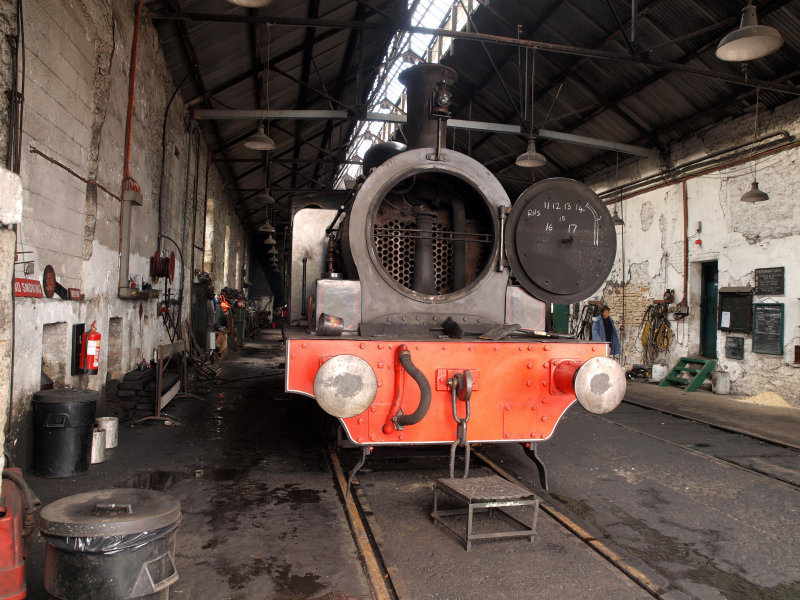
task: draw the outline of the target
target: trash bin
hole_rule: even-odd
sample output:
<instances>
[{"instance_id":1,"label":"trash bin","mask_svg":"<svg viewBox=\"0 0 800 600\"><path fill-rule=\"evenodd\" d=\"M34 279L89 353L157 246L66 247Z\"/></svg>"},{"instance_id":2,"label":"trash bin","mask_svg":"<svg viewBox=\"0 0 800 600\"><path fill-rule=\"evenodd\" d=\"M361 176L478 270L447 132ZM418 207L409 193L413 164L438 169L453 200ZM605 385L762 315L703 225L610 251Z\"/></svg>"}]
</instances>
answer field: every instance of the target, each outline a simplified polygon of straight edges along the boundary
<instances>
[{"instance_id":1,"label":"trash bin","mask_svg":"<svg viewBox=\"0 0 800 600\"><path fill-rule=\"evenodd\" d=\"M98 392L91 390L63 389L53 389L36 392L33 398L34 420L34 462L36 476L50 478L66 477L86 473L90 467L93 432Z\"/></svg>"},{"instance_id":2,"label":"trash bin","mask_svg":"<svg viewBox=\"0 0 800 600\"><path fill-rule=\"evenodd\" d=\"M179 578L175 565L175 534L181 519L180 504L177 498L163 492L145 489L120 488L89 492L63 498L43 508L40 514L39 528L46 542L45 575L45 589L50 595L63 600L83 600L87 598L167 600L170 586Z\"/></svg>"},{"instance_id":3,"label":"trash bin","mask_svg":"<svg viewBox=\"0 0 800 600\"><path fill-rule=\"evenodd\" d=\"M652 366L652 382L661 382L666 376L668 372L668 368L664 365L654 364Z\"/></svg>"},{"instance_id":4,"label":"trash bin","mask_svg":"<svg viewBox=\"0 0 800 600\"><path fill-rule=\"evenodd\" d=\"M105 448L107 449L116 448L118 444L119 417L98 417L95 421L95 426L97 429L104 430L106 434L105 437Z\"/></svg>"},{"instance_id":5,"label":"trash bin","mask_svg":"<svg viewBox=\"0 0 800 600\"><path fill-rule=\"evenodd\" d=\"M712 374L712 391L717 394L726 395L730 393L730 374L727 372L719 371Z\"/></svg>"}]
</instances>

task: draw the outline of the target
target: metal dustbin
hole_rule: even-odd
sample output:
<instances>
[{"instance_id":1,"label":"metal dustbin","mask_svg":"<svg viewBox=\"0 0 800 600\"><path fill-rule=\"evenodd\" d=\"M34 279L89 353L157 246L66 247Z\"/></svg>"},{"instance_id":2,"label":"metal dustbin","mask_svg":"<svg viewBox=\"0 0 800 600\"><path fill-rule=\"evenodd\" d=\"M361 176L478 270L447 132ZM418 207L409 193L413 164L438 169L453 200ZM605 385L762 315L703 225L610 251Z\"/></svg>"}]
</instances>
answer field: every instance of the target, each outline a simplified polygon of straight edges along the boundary
<instances>
[{"instance_id":1,"label":"metal dustbin","mask_svg":"<svg viewBox=\"0 0 800 600\"><path fill-rule=\"evenodd\" d=\"M36 475L45 478L67 477L88 472L90 465L96 405L100 393L93 390L65 389L50 389L36 392L33 397L34 425L34 462Z\"/></svg>"},{"instance_id":2,"label":"metal dustbin","mask_svg":"<svg viewBox=\"0 0 800 600\"><path fill-rule=\"evenodd\" d=\"M175 534L181 519L180 503L174 496L155 490L120 488L89 492L66 497L44 507L40 513L39 528L46 542L45 588L50 595L61 600L83 600L87 598L101 598L111 600L134 598L166 600L169 596L169 587L179 578L175 565Z\"/></svg>"}]
</instances>

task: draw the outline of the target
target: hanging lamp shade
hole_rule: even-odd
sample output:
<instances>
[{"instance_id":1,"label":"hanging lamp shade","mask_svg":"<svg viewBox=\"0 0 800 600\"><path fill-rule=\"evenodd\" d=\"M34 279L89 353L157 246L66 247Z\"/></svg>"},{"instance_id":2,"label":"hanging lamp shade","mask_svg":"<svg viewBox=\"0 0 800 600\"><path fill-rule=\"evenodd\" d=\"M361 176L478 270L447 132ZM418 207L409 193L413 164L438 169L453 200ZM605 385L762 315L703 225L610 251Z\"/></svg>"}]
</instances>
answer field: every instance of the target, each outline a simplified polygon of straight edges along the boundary
<instances>
[{"instance_id":1,"label":"hanging lamp shade","mask_svg":"<svg viewBox=\"0 0 800 600\"><path fill-rule=\"evenodd\" d=\"M783 39L778 30L770 26L758 25L756 9L750 0L743 10L741 22L739 28L727 34L720 42L716 51L717 58L726 61L740 62L752 60L766 56L778 50L783 44Z\"/></svg>"},{"instance_id":2,"label":"hanging lamp shade","mask_svg":"<svg viewBox=\"0 0 800 600\"><path fill-rule=\"evenodd\" d=\"M272 0L228 0L229 3L239 6L251 8L258 8L265 7L271 4Z\"/></svg>"},{"instance_id":3,"label":"hanging lamp shade","mask_svg":"<svg viewBox=\"0 0 800 600\"><path fill-rule=\"evenodd\" d=\"M765 201L769 199L768 194L762 191L758 188L758 181L753 181L751 189L744 193L740 201L752 203Z\"/></svg>"},{"instance_id":4,"label":"hanging lamp shade","mask_svg":"<svg viewBox=\"0 0 800 600\"><path fill-rule=\"evenodd\" d=\"M258 227L258 230L262 232L272 233L276 232L274 227L268 219L267 221Z\"/></svg>"},{"instance_id":5,"label":"hanging lamp shade","mask_svg":"<svg viewBox=\"0 0 800 600\"><path fill-rule=\"evenodd\" d=\"M269 255L274 255L277 261L277 256L278 252L276 248L274 247L272 247L268 252Z\"/></svg>"},{"instance_id":6,"label":"hanging lamp shade","mask_svg":"<svg viewBox=\"0 0 800 600\"><path fill-rule=\"evenodd\" d=\"M527 150L526 152L518 156L515 163L518 166L526 168L535 168L544 166L547 161L543 155L537 152L534 139L531 139L528 143Z\"/></svg>"},{"instance_id":7,"label":"hanging lamp shade","mask_svg":"<svg viewBox=\"0 0 800 600\"><path fill-rule=\"evenodd\" d=\"M263 123L259 123L258 127L255 133L245 140L244 145L248 150L269 151L275 149L275 143L265 132Z\"/></svg>"},{"instance_id":8,"label":"hanging lamp shade","mask_svg":"<svg viewBox=\"0 0 800 600\"><path fill-rule=\"evenodd\" d=\"M615 210L612 217L612 221L615 226L624 226L625 224L624 220L620 217L615 208Z\"/></svg>"},{"instance_id":9,"label":"hanging lamp shade","mask_svg":"<svg viewBox=\"0 0 800 600\"><path fill-rule=\"evenodd\" d=\"M275 198L271 196L268 189L266 189L260 196L261 201L265 203L267 205L272 205L276 203Z\"/></svg>"},{"instance_id":10,"label":"hanging lamp shade","mask_svg":"<svg viewBox=\"0 0 800 600\"><path fill-rule=\"evenodd\" d=\"M267 238L264 242L265 244L270 245L275 245L276 241L272 233L269 233L269 234Z\"/></svg>"}]
</instances>

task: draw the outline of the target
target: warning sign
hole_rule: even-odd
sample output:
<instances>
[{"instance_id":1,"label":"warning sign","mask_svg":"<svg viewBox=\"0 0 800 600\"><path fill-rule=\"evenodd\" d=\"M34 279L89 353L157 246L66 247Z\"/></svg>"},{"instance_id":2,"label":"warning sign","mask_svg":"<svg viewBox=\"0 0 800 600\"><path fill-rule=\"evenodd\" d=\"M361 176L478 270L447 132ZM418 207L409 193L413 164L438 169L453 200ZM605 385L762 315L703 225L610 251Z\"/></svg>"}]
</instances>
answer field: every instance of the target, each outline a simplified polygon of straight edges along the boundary
<instances>
[{"instance_id":1,"label":"warning sign","mask_svg":"<svg viewBox=\"0 0 800 600\"><path fill-rule=\"evenodd\" d=\"M33 297L40 298L44 297L41 283L37 280L14 278L14 295L17 297Z\"/></svg>"}]
</instances>

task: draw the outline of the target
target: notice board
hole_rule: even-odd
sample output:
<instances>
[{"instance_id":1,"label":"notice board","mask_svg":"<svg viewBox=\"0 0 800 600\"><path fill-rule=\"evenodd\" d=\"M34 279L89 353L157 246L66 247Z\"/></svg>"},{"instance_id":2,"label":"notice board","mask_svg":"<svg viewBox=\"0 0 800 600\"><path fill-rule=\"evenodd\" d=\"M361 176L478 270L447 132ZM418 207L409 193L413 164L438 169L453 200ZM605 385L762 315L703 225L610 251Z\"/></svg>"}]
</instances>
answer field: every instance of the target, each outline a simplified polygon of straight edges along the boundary
<instances>
[{"instance_id":1,"label":"notice board","mask_svg":"<svg viewBox=\"0 0 800 600\"><path fill-rule=\"evenodd\" d=\"M732 359L743 360L744 356L744 337L732 337L728 336L726 340L725 352L726 358Z\"/></svg>"},{"instance_id":2,"label":"notice board","mask_svg":"<svg viewBox=\"0 0 800 600\"><path fill-rule=\"evenodd\" d=\"M785 267L774 267L768 268L755 269L755 287L754 291L756 295L784 295L784 287Z\"/></svg>"},{"instance_id":3,"label":"notice board","mask_svg":"<svg viewBox=\"0 0 800 600\"><path fill-rule=\"evenodd\" d=\"M720 290L718 302L718 329L727 332L750 333L753 321L752 314L752 292L727 292Z\"/></svg>"},{"instance_id":4,"label":"notice board","mask_svg":"<svg viewBox=\"0 0 800 600\"><path fill-rule=\"evenodd\" d=\"M778 303L755 303L753 307L753 341L752 348L754 353L783 355L784 304Z\"/></svg>"}]
</instances>

